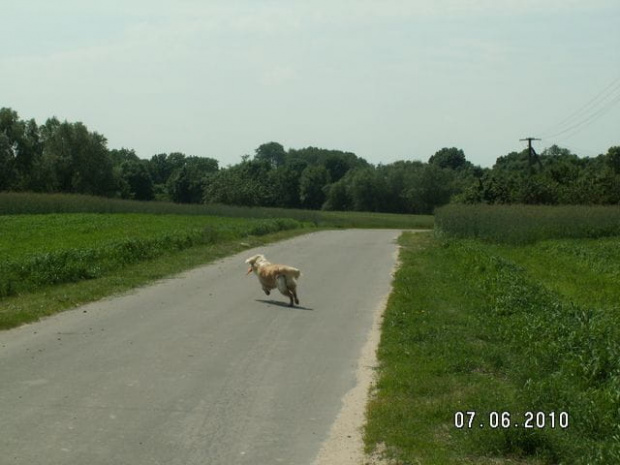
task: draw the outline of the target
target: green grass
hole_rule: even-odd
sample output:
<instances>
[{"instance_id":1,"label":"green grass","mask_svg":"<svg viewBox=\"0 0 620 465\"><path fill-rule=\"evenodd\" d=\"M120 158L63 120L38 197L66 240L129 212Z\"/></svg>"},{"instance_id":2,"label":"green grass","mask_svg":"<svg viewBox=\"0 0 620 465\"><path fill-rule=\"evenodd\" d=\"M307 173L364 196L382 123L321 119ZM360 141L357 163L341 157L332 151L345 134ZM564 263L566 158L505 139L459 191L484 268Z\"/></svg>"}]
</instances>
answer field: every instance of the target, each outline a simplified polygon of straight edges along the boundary
<instances>
[{"instance_id":1,"label":"green grass","mask_svg":"<svg viewBox=\"0 0 620 465\"><path fill-rule=\"evenodd\" d=\"M0 193L0 325L0 329L13 327L53 313L127 288L130 283L142 283L165 275L164 271L153 273L153 262L173 263L189 251L192 258L194 252L206 262L219 255L221 250L240 250L234 244L255 244L258 237L279 238L303 233L313 228L365 227L386 228L433 228L432 216L399 215L356 212L323 212L300 210L232 207L220 205L184 205L156 202L142 202L63 194ZM180 271L182 267L162 268L170 273ZM186 266L197 266L202 262L190 259Z\"/></svg>"},{"instance_id":2,"label":"green grass","mask_svg":"<svg viewBox=\"0 0 620 465\"><path fill-rule=\"evenodd\" d=\"M568 239L562 239L542 241L530 247L496 246L497 252L527 269L534 280L541 282L551 290L563 296L568 300L582 307L607 308L620 313L620 286L608 286L612 282L620 282L620 250L618 237L604 237L602 238L579 241Z\"/></svg>"},{"instance_id":3,"label":"green grass","mask_svg":"<svg viewBox=\"0 0 620 465\"><path fill-rule=\"evenodd\" d=\"M7 299L14 296L22 296L62 284L102 278L122 271L131 265L173 255L181 251L205 245L210 246L238 241L248 242L251 238L288 230L300 229L309 225L290 219L252 219L173 215L64 213L66 214L10 215L0 216L0 253L3 259L0 265L0 328L12 327L31 320L24 312L8 311L10 304Z\"/></svg>"},{"instance_id":4,"label":"green grass","mask_svg":"<svg viewBox=\"0 0 620 465\"><path fill-rule=\"evenodd\" d=\"M519 205L463 205L451 204L435 210L435 224L437 232L447 237L468 238L478 238L488 242L495 242L511 244L526 244L546 239L565 238L594 238L620 235L620 206L541 206Z\"/></svg>"},{"instance_id":5,"label":"green grass","mask_svg":"<svg viewBox=\"0 0 620 465\"><path fill-rule=\"evenodd\" d=\"M45 317L90 302L115 294L120 293L182 271L208 263L219 258L239 252L249 248L292 237L312 231L312 229L295 229L281 231L260 236L251 236L243 239L211 244L195 245L186 249L163 254L151 259L128 264L120 268L112 270L97 278L40 287L35 290L0 299L0 329L7 329Z\"/></svg>"},{"instance_id":6,"label":"green grass","mask_svg":"<svg viewBox=\"0 0 620 465\"><path fill-rule=\"evenodd\" d=\"M433 215L413 215L358 212L329 212L297 209L240 207L221 205L192 205L153 201L147 202L113 199L81 195L21 193L0 193L0 215L33 214L66 213L129 213L212 216L242 218L256 218L263 219L288 218L303 222L310 222L320 227L355 228L433 229Z\"/></svg>"},{"instance_id":7,"label":"green grass","mask_svg":"<svg viewBox=\"0 0 620 465\"><path fill-rule=\"evenodd\" d=\"M620 238L549 240L530 245L499 245L470 240L442 239L431 236L406 234L401 239L401 267L395 277L394 290L387 306L379 352L380 367L376 390L368 409L365 437L368 450L383 443L387 454L401 464L599 464L620 463L620 331L618 289ZM547 414L545 428L523 429L523 415L529 411ZM455 428L455 413L471 411L478 413L472 428ZM490 412L510 412L511 426L507 428L489 426ZM568 412L570 425L567 429L550 427L550 413ZM596 284L597 296L590 288Z\"/></svg>"},{"instance_id":8,"label":"green grass","mask_svg":"<svg viewBox=\"0 0 620 465\"><path fill-rule=\"evenodd\" d=\"M173 234L178 231L201 228L213 223L213 219L204 219L196 217L157 215L120 214L116 215L92 214L50 214L48 215L10 215L0 216L0 254L8 260L21 260L33 254L48 253L71 248L97 248L109 243L130 238L152 238L161 234Z\"/></svg>"}]
</instances>

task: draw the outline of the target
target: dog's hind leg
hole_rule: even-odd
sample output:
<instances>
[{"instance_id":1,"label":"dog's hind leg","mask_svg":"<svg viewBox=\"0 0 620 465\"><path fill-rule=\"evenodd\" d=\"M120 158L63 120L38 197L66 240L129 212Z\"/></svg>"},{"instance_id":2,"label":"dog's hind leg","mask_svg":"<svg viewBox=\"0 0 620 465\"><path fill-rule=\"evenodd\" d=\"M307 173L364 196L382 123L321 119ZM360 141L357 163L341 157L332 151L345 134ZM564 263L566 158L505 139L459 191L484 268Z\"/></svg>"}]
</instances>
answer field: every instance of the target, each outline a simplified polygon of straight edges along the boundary
<instances>
[{"instance_id":1,"label":"dog's hind leg","mask_svg":"<svg viewBox=\"0 0 620 465\"><path fill-rule=\"evenodd\" d=\"M280 275L276 277L277 282L277 286L280 293L288 297L289 297L290 301L289 306L292 307L294 306L294 300L296 300L294 297L294 290L290 289L285 275Z\"/></svg>"},{"instance_id":2,"label":"dog's hind leg","mask_svg":"<svg viewBox=\"0 0 620 465\"><path fill-rule=\"evenodd\" d=\"M296 289L291 289L291 293L293 298L294 296L294 300L297 305L300 303L296 292Z\"/></svg>"}]
</instances>

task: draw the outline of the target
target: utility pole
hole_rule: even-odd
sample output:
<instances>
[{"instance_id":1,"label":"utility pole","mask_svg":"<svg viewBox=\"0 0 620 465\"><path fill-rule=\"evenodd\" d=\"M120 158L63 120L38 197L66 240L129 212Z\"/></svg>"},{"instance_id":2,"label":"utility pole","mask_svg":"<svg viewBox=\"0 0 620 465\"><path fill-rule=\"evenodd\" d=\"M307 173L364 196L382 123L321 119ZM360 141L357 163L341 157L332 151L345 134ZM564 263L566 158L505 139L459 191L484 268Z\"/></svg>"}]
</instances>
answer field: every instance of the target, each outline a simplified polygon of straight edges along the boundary
<instances>
[{"instance_id":1,"label":"utility pole","mask_svg":"<svg viewBox=\"0 0 620 465\"><path fill-rule=\"evenodd\" d=\"M537 155L532 146L532 141L539 141L542 139L538 138L531 137L527 137L519 140L522 141L527 141L528 143L528 158L530 168L532 165L532 159L535 155L539 165L540 165L540 160L539 160Z\"/></svg>"}]
</instances>

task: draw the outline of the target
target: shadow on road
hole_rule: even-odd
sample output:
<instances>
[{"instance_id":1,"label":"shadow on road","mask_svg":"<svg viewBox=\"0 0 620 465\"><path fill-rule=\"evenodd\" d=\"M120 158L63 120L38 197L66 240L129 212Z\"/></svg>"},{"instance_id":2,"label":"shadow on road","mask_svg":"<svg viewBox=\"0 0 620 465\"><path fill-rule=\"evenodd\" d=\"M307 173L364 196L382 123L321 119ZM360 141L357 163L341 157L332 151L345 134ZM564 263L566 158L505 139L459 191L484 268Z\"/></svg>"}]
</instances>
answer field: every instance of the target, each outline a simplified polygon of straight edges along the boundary
<instances>
[{"instance_id":1,"label":"shadow on road","mask_svg":"<svg viewBox=\"0 0 620 465\"><path fill-rule=\"evenodd\" d=\"M293 310L300 310L313 311L313 309L311 308L306 307L297 305L293 307L290 307L286 302L273 300L256 299L257 302L273 305L281 307L289 308Z\"/></svg>"}]
</instances>

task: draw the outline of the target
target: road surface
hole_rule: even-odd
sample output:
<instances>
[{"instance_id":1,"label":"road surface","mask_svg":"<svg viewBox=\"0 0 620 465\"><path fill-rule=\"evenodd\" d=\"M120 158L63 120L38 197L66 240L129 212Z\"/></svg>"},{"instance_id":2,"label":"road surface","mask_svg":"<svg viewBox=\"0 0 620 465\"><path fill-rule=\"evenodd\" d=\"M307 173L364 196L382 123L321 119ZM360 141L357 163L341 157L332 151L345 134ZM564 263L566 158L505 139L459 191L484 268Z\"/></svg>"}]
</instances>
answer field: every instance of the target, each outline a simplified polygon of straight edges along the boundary
<instances>
[{"instance_id":1,"label":"road surface","mask_svg":"<svg viewBox=\"0 0 620 465\"><path fill-rule=\"evenodd\" d=\"M374 311L389 291L399 231L377 230L348 230L317 232L229 257L124 295L97 302L30 325L0 333L0 464L82 465L155 465L312 464L342 406L342 397L355 386L357 362L372 323ZM278 293L264 295L255 276L246 276L245 258L262 252L272 261L293 265L303 270L299 285L300 307L288 308L288 299Z\"/></svg>"}]
</instances>

